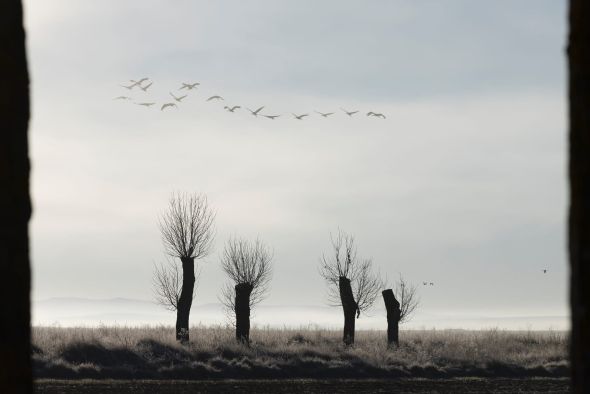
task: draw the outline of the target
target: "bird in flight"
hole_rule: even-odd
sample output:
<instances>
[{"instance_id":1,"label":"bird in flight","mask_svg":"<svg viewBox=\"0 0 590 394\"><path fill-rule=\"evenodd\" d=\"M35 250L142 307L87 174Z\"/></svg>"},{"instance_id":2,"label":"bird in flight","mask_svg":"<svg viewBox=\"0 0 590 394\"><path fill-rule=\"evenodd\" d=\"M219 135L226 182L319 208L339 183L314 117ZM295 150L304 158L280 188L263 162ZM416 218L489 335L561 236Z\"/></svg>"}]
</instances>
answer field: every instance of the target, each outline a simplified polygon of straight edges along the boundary
<instances>
[{"instance_id":1,"label":"bird in flight","mask_svg":"<svg viewBox=\"0 0 590 394\"><path fill-rule=\"evenodd\" d=\"M171 107L178 108L176 104L174 103L166 103L162 105L161 110L162 111L167 108Z\"/></svg>"},{"instance_id":2,"label":"bird in flight","mask_svg":"<svg viewBox=\"0 0 590 394\"><path fill-rule=\"evenodd\" d=\"M141 103L134 103L141 106L149 107L155 104L155 102L143 102Z\"/></svg>"},{"instance_id":3,"label":"bird in flight","mask_svg":"<svg viewBox=\"0 0 590 394\"><path fill-rule=\"evenodd\" d=\"M547 273L547 269L543 269L543 273Z\"/></svg>"},{"instance_id":4,"label":"bird in flight","mask_svg":"<svg viewBox=\"0 0 590 394\"><path fill-rule=\"evenodd\" d=\"M179 90L185 89L185 88L189 90L195 89L201 83L195 82L197 83L187 83L183 82L181 88L180 86Z\"/></svg>"},{"instance_id":5,"label":"bird in flight","mask_svg":"<svg viewBox=\"0 0 590 394\"><path fill-rule=\"evenodd\" d=\"M247 107L248 111L250 111L253 116L258 116L259 112L265 107L263 106L254 111L248 108Z\"/></svg>"},{"instance_id":6,"label":"bird in flight","mask_svg":"<svg viewBox=\"0 0 590 394\"><path fill-rule=\"evenodd\" d=\"M136 85L137 87L136 83L132 83L132 84L128 86L124 85L120 85L120 86L125 88L129 90L133 89Z\"/></svg>"},{"instance_id":7,"label":"bird in flight","mask_svg":"<svg viewBox=\"0 0 590 394\"><path fill-rule=\"evenodd\" d=\"M428 285L428 282L423 282L424 287L425 286Z\"/></svg>"},{"instance_id":8,"label":"bird in flight","mask_svg":"<svg viewBox=\"0 0 590 394\"><path fill-rule=\"evenodd\" d=\"M291 114L298 120L302 120L305 117L310 115L308 114L304 114L298 115L294 113Z\"/></svg>"},{"instance_id":9,"label":"bird in flight","mask_svg":"<svg viewBox=\"0 0 590 394\"><path fill-rule=\"evenodd\" d=\"M272 120L274 120L276 118L280 117L280 115L262 115L265 116L267 118L268 118Z\"/></svg>"},{"instance_id":10,"label":"bird in flight","mask_svg":"<svg viewBox=\"0 0 590 394\"><path fill-rule=\"evenodd\" d=\"M134 80L130 80L134 85L138 86L142 84L143 82L148 80L150 78L145 77L143 78L142 78L136 81Z\"/></svg>"},{"instance_id":11,"label":"bird in flight","mask_svg":"<svg viewBox=\"0 0 590 394\"><path fill-rule=\"evenodd\" d=\"M359 112L358 110L354 111L348 111L343 108L340 109L345 112L348 116L352 117L355 114Z\"/></svg>"},{"instance_id":12,"label":"bird in flight","mask_svg":"<svg viewBox=\"0 0 590 394\"><path fill-rule=\"evenodd\" d=\"M131 97L125 96L119 96L117 97L116 97L112 100L131 100Z\"/></svg>"},{"instance_id":13,"label":"bird in flight","mask_svg":"<svg viewBox=\"0 0 590 394\"><path fill-rule=\"evenodd\" d=\"M331 113L323 113L318 111L314 111L317 113L321 115L322 117L327 118L329 116L334 114L333 112Z\"/></svg>"},{"instance_id":14,"label":"bird in flight","mask_svg":"<svg viewBox=\"0 0 590 394\"><path fill-rule=\"evenodd\" d=\"M240 108L242 107L237 105L232 107L226 106L224 106L224 110L225 109L229 112L235 112L235 110Z\"/></svg>"},{"instance_id":15,"label":"bird in flight","mask_svg":"<svg viewBox=\"0 0 590 394\"><path fill-rule=\"evenodd\" d=\"M432 282L429 283L431 287L432 286L435 284Z\"/></svg>"},{"instance_id":16,"label":"bird in flight","mask_svg":"<svg viewBox=\"0 0 590 394\"><path fill-rule=\"evenodd\" d=\"M224 100L221 96L217 95L215 95L210 97L205 101L217 100Z\"/></svg>"},{"instance_id":17,"label":"bird in flight","mask_svg":"<svg viewBox=\"0 0 590 394\"><path fill-rule=\"evenodd\" d=\"M182 96L178 97L176 96L171 92L168 93L178 102L181 102L183 99L187 97L187 95Z\"/></svg>"},{"instance_id":18,"label":"bird in flight","mask_svg":"<svg viewBox=\"0 0 590 394\"><path fill-rule=\"evenodd\" d=\"M153 82L150 82L150 83L144 86L140 85L138 86L145 92L147 92L148 88L150 88L153 84Z\"/></svg>"},{"instance_id":19,"label":"bird in flight","mask_svg":"<svg viewBox=\"0 0 590 394\"><path fill-rule=\"evenodd\" d=\"M385 119L387 117L384 114L380 113L376 113L371 111L367 113L367 116L371 116L378 117Z\"/></svg>"}]
</instances>

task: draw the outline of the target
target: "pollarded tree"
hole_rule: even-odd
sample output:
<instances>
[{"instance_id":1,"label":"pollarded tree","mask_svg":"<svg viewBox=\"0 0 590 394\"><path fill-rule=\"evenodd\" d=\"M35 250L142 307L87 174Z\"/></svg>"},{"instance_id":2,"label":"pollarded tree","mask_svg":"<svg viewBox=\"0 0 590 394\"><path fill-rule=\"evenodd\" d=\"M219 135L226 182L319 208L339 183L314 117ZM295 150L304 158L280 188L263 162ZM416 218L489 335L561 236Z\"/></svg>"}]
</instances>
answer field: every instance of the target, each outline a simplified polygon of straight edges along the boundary
<instances>
[{"instance_id":1,"label":"pollarded tree","mask_svg":"<svg viewBox=\"0 0 590 394\"><path fill-rule=\"evenodd\" d=\"M214 222L215 214L208 205L206 196L197 194L175 193L170 199L168 209L160 217L159 225L163 241L167 254L180 259L182 266L182 285L176 308L177 313L176 326L176 339L184 343L189 341L189 317L193 299L195 279L195 261L208 255L211 249L214 236Z\"/></svg>"},{"instance_id":2,"label":"pollarded tree","mask_svg":"<svg viewBox=\"0 0 590 394\"><path fill-rule=\"evenodd\" d=\"M226 244L221 260L222 269L227 275L230 282L224 289L221 296L221 301L229 311L235 314L236 339L240 342L249 343L250 319L250 312L253 307L262 301L268 291L272 272L272 253L266 245L258 239L253 242L243 239L231 238Z\"/></svg>"},{"instance_id":3,"label":"pollarded tree","mask_svg":"<svg viewBox=\"0 0 590 394\"><path fill-rule=\"evenodd\" d=\"M394 284L393 289L385 289L382 293L387 313L387 317L388 327L387 332L389 345L399 345L399 324L403 323L409 320L419 305L420 301L416 293L418 289L414 285L407 283L400 273L399 279Z\"/></svg>"},{"instance_id":4,"label":"pollarded tree","mask_svg":"<svg viewBox=\"0 0 590 394\"><path fill-rule=\"evenodd\" d=\"M354 241L354 237L343 232L339 231L336 238L331 237L333 250L329 257L323 255L320 261L320 274L325 280L328 286L328 295L330 303L335 306L342 306L344 318L343 342L347 345L354 344L355 326L355 316L359 319L361 311L365 311L371 308L384 285L377 274L373 273L372 259L361 259L357 257L357 251Z\"/></svg>"}]
</instances>

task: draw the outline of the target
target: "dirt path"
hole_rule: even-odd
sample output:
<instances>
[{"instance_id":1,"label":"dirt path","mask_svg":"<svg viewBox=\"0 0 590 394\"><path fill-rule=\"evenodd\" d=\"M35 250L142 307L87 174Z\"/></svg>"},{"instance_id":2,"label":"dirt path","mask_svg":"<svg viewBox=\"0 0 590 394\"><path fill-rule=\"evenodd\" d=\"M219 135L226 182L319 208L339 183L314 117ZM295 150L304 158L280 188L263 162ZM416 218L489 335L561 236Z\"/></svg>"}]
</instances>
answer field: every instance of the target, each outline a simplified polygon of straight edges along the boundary
<instances>
[{"instance_id":1,"label":"dirt path","mask_svg":"<svg viewBox=\"0 0 590 394\"><path fill-rule=\"evenodd\" d=\"M116 393L143 394L161 393L168 394L223 393L266 393L289 394L316 393L409 393L511 393L570 393L569 379L550 379L544 378L522 379L491 379L466 378L441 380L419 379L377 380L246 380L206 381L156 381L78 380L67 381L49 380L39 380L36 384L36 394L76 394L80 393L89 394Z\"/></svg>"}]
</instances>

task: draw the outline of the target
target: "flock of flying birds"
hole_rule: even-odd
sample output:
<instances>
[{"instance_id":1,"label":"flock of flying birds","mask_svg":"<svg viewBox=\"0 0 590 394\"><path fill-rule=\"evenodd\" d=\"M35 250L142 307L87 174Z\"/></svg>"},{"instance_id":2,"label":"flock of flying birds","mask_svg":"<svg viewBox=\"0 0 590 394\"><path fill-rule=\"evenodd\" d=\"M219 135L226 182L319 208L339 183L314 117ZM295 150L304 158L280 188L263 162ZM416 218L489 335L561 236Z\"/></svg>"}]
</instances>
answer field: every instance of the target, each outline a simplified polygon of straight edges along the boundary
<instances>
[{"instance_id":1,"label":"flock of flying birds","mask_svg":"<svg viewBox=\"0 0 590 394\"><path fill-rule=\"evenodd\" d=\"M137 89L146 93L153 83L149 78L142 78L137 80L130 80L129 84L120 86L130 91ZM160 107L161 111L174 108L178 109L178 105L189 95L187 94L181 95L170 92L171 101L162 103ZM266 107L262 106L254 110L245 107L253 116L261 116L273 120L280 117L281 115L262 114L262 110ZM182 82L181 86L177 89L180 91L186 89L186 92L197 89L200 83L196 82L192 83ZM387 117L382 113L370 111L365 116L384 119ZM243 108L238 105L229 106L227 105L223 107L228 112L233 113L237 110ZM214 101L225 101L223 97L219 95L213 95L206 99L207 102ZM156 106L156 102L134 102L134 104L146 107ZM326 119L336 113L334 112L327 112L313 111ZM298 114L291 113L295 119L302 120L306 117L311 115L307 113ZM349 118L360 112L359 110L350 111L340 108ZM123 96L114 97L114 100L133 100L132 96Z\"/></svg>"}]
</instances>

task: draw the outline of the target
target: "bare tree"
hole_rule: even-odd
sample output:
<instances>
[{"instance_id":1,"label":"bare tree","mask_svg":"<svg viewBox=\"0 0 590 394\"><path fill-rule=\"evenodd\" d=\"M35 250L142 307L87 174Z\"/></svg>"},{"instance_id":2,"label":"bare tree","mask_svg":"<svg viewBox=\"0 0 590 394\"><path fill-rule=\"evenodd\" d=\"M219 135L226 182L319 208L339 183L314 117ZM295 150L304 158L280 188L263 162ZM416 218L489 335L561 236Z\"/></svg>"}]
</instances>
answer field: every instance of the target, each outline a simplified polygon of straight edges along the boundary
<instances>
[{"instance_id":1,"label":"bare tree","mask_svg":"<svg viewBox=\"0 0 590 394\"><path fill-rule=\"evenodd\" d=\"M408 321L419 305L420 301L417 295L417 290L416 286L407 283L400 273L398 280L394 284L393 289L385 289L382 293L387 313L387 317L388 327L387 331L389 344L399 345L399 324Z\"/></svg>"},{"instance_id":2,"label":"bare tree","mask_svg":"<svg viewBox=\"0 0 590 394\"><path fill-rule=\"evenodd\" d=\"M177 318L176 323L176 339L184 343L189 341L189 317L192 304L195 280L195 272L194 261L209 255L214 237L214 224L215 214L209 207L206 196L197 194L175 193L170 199L168 209L160 218L159 225L163 241L166 251L170 256L180 258L182 265L182 287L176 303Z\"/></svg>"},{"instance_id":3,"label":"bare tree","mask_svg":"<svg viewBox=\"0 0 590 394\"><path fill-rule=\"evenodd\" d=\"M354 343L355 325L355 315L359 319L361 311L365 311L371 308L379 294L379 290L384 286L378 275L373 272L372 259L358 259L356 247L353 236L340 231L336 237L331 237L333 252L328 258L324 254L320 261L320 274L328 284L328 294L329 302L335 306L342 306L344 317L343 342L349 346Z\"/></svg>"},{"instance_id":4,"label":"bare tree","mask_svg":"<svg viewBox=\"0 0 590 394\"><path fill-rule=\"evenodd\" d=\"M0 302L2 313L2 323L0 327L0 393L33 393L30 340L31 336L30 293L29 224L31 213L31 205L29 185L30 159L29 159L28 132L30 109L28 65L27 65L25 31L23 25L23 8L20 0L0 1L0 84L2 91L0 98L0 117L2 124L0 148L0 258L2 281L0 288Z\"/></svg>"},{"instance_id":5,"label":"bare tree","mask_svg":"<svg viewBox=\"0 0 590 394\"><path fill-rule=\"evenodd\" d=\"M182 273L178 265L172 261L168 260L167 263L154 264L153 285L156 302L165 308L171 311L177 311L182 289ZM195 273L195 289L199 279L199 270L197 269ZM195 297L196 292L193 292L193 301Z\"/></svg>"},{"instance_id":6,"label":"bare tree","mask_svg":"<svg viewBox=\"0 0 590 394\"><path fill-rule=\"evenodd\" d=\"M227 309L235 313L236 340L249 344L250 318L250 312L253 307L263 300L268 291L272 272L272 254L264 243L258 239L253 242L243 239L231 238L226 244L221 260L222 269L227 275L230 282L222 291L221 300Z\"/></svg>"}]
</instances>

